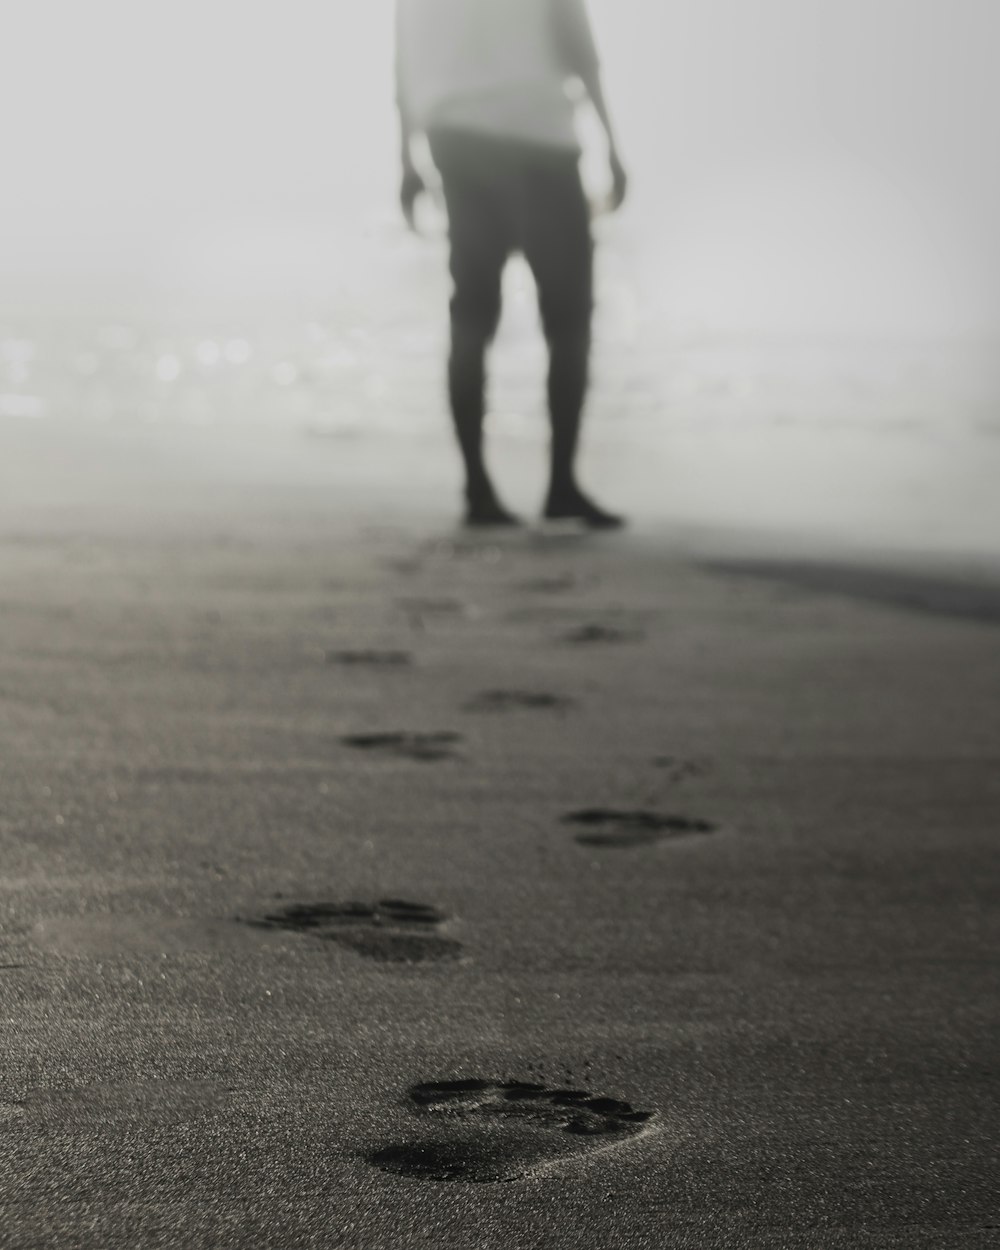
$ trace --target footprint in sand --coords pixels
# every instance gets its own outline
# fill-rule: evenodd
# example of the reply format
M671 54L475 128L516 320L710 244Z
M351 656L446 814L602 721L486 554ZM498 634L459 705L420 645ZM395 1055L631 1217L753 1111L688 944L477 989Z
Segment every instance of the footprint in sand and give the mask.
M529 1082L472 1079L419 1084L410 1089L406 1106L427 1126L417 1139L381 1146L367 1156L369 1162L382 1170L409 1177L435 1181L495 1182L515 1180L580 1156L615 1148L647 1131L655 1113L635 1109L626 1102L594 1095L584 1090L550 1088Z
M708 775L711 771L711 767L707 761L667 755L654 757L652 762L654 767L664 770L667 774L667 780L672 783L679 783Z
M422 762L433 762L456 758L457 754L455 748L461 741L461 735L453 732L435 732L429 733L398 731L350 735L341 739L345 744L356 749L373 751Z
M573 645L609 644L641 641L643 636L642 632L606 625L593 623L584 625L570 631L561 638L563 642Z
M401 650L370 650L328 650L325 654L326 663L331 665L385 667L404 667L413 663L412 653Z
M458 599L423 597L409 597L396 599L396 606L405 617L411 630L415 632L426 632L429 623L439 623L472 620L480 615L480 610Z
M398 899L386 899L373 903L352 901L336 902L293 903L258 919L243 921L255 927L305 933L316 938L337 943L357 953L381 962L398 963L414 963L457 959L461 951L460 944L439 934L437 930L448 918L434 907Z
M476 712L503 712L516 709L566 711L574 707L574 701L569 698L545 692L510 690L490 690L477 695L465 705L466 710Z
M582 845L617 848L651 845L662 841L716 832L716 826L707 821L680 815L664 814L642 810L623 810L594 808L570 813L563 818L564 822L585 827L586 831L576 835L576 841Z

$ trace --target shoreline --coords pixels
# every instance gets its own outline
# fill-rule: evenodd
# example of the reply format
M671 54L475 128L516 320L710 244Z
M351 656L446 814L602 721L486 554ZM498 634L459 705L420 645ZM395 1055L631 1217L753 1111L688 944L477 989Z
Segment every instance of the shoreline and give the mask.
M457 458L448 428L402 435L252 427L248 430L7 420L1 427L8 457L0 470L0 533L34 528L48 532L152 533L204 523L234 524L262 527L290 493L315 512L324 524L406 524L432 535L462 539ZM733 482L728 471L720 482L710 443L696 451L705 484L704 499L689 476L695 460L691 441L666 438L663 444L679 463L666 463L662 446L647 465L639 467L640 447L617 445L607 430L585 441L582 473L598 495L623 508L630 522L621 540L630 546L657 548L693 564L735 574L759 576L918 610L996 621L1000 591L1000 546L986 529L962 517L956 498L952 519L931 536L925 516L905 513L905 491L898 481L886 481L882 523L865 528L829 500L830 488L814 480L816 511L805 508L809 483L788 507L769 510L761 503L777 483L759 480L740 517L740 500L724 492ZM545 450L541 439L499 437L491 444L501 485L519 481L515 507L527 523L519 535L530 541L547 530L531 517L531 498L543 495ZM798 435L797 441L810 443L811 472L823 438ZM479 537L509 545L518 541L517 534ZM681 498L664 494L683 480Z

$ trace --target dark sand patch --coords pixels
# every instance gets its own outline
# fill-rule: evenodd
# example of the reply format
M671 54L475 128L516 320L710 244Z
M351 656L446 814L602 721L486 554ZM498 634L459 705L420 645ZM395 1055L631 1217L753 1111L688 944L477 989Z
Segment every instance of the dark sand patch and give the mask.
M361 750L371 751L422 762L433 762L457 758L455 747L462 741L461 735L452 731L428 732L389 731L377 733L347 735L342 740L346 746Z
M644 635L638 630L597 623L588 623L569 631L561 637L561 641L571 645L613 644L642 641Z
M575 840L582 845L616 848L650 845L666 840L713 833L718 830L711 822L681 815L665 814L643 810L626 810L595 808L569 813L563 818L564 822L585 827L587 831L578 834Z
M815 593L840 596L910 612L961 619L991 625L1000 624L1000 584L922 572L830 563L750 559L735 561L712 560L703 562L702 567L711 572L772 581Z
M334 942L364 956L380 962L414 963L457 959L461 952L460 944L435 932L448 918L432 906L396 899L387 899L371 903L358 901L293 903L260 918L243 921L255 927L303 933L322 940Z
M474 712L503 712L522 709L533 710L567 711L575 706L574 700L547 692L516 690L493 690L480 693L465 704L466 710Z
M328 650L325 654L325 662L330 665L390 668L410 666L414 661L411 652L400 650L360 649L362 650Z
M664 771L667 775L667 780L673 784L706 776L711 772L711 767L708 761L668 755L662 755L654 758L652 762L655 767Z
M647 1130L654 1113L635 1109L627 1102L593 1095L585 1090L551 1088L532 1082L471 1079L417 1084L409 1090L408 1109L427 1123L427 1131L415 1140L381 1146L367 1155L368 1161L381 1170L413 1178L436 1181L492 1182L511 1181L584 1155L618 1146Z

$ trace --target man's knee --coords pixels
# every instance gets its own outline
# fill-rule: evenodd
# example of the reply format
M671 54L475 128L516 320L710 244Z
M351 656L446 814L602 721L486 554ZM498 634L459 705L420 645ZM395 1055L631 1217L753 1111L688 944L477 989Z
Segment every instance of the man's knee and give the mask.
M589 293L575 297L541 302L541 317L546 338L550 345L561 344L589 344L590 339L593 308L591 299Z
M589 337L594 306L592 281L588 266L562 273L558 280L551 278L539 285L539 308L546 338L550 341L579 339Z
M454 297L451 304L451 326L453 342L460 341L471 344L479 343L484 346L490 343L496 335L501 316L501 303L499 291L494 295L479 294L474 297Z

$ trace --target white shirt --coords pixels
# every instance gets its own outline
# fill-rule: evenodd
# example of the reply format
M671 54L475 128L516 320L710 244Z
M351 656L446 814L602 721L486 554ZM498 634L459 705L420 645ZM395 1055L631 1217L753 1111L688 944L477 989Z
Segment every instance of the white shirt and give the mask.
M580 58L597 61L583 0L397 0L397 60L398 90L415 129L442 128L461 129L559 147L577 148L573 105L566 87Z

